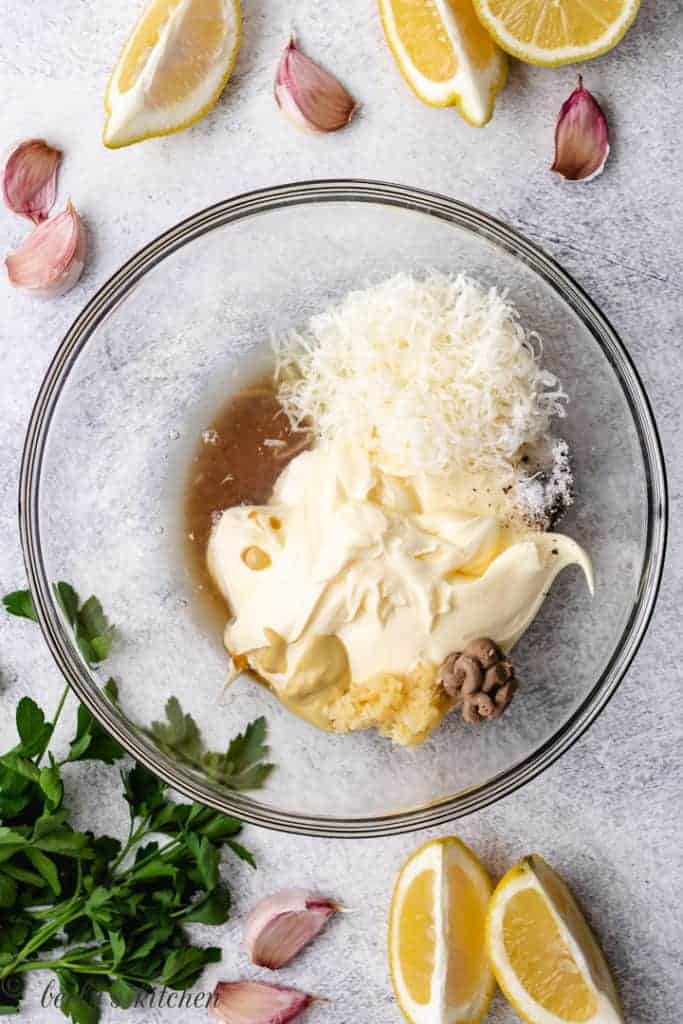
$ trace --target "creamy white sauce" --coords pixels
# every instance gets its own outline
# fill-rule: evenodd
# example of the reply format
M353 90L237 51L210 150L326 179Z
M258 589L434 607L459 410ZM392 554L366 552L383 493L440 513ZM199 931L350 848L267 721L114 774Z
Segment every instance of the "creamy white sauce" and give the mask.
M303 657L309 670L316 650L315 637L337 637L345 649L351 681L363 681L379 673L409 673L420 662L438 665L446 655L480 636L490 637L505 649L512 647L534 619L556 574L571 563L581 567L593 592L591 561L581 547L566 535L535 532L506 518L504 494L493 478L401 478L385 475L364 452L340 443L304 452L291 462L277 481L271 502L265 506L240 506L226 510L212 532L208 549L208 568L234 614L225 631L225 644L233 656L243 655L284 696ZM323 658L326 646L317 644Z

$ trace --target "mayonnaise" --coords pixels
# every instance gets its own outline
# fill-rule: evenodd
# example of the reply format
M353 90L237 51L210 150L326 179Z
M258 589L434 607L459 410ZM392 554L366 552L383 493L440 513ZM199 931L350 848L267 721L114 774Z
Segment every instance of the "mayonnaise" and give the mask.
M419 665L438 666L445 656L478 637L487 636L508 651L534 619L555 576L568 565L579 564L593 592L592 568L587 554L566 535L535 532L506 518L492 480L462 481L393 477L383 473L366 453L339 442L301 453L280 475L269 505L226 509L213 530L208 547L208 566L233 615L225 630L225 644L233 657L242 656L292 710L325 729L332 727L334 705L352 685L382 674L407 675Z

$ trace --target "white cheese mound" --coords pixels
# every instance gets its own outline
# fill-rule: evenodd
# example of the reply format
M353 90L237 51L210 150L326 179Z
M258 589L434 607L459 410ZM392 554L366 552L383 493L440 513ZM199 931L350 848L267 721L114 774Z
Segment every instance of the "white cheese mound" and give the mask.
M364 290L349 293L342 302L311 318L306 333L294 332L274 342L279 398L293 428L309 427L318 441L330 441L341 436L366 450L389 471L399 475L450 473L454 470L513 472L520 448L534 444L547 434L552 416L563 416L566 397L558 378L540 366L541 341L536 334L525 331L504 292L485 287L466 276L431 273L421 280L402 273Z

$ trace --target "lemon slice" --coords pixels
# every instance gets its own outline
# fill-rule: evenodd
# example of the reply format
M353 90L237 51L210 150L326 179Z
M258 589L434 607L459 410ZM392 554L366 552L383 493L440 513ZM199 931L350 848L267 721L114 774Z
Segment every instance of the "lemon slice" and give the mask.
M615 47L636 18L641 0L474 0L476 11L483 24L502 48L522 61L537 65L557 65L577 62L599 56Z
M486 947L498 983L517 1013L530 1024L564 1024L569 1021L584 1024L623 1024L616 992L607 965L586 921L567 886L539 855L531 855L510 869L497 886L489 906L486 928Z
M108 84L105 102L107 114L104 132L104 144L111 148L122 147L148 138L175 132L197 121L211 109L224 87L232 71L239 47L241 28L239 0L151 0L142 14L125 46Z
M455 105L465 120L479 128L491 119L495 97L504 84L507 72L507 58L482 27L476 16L471 0L379 0L380 12L387 40L404 77L418 97L428 104L437 107Z
M491 881L475 855L457 838L449 837L424 844L406 863L398 876L392 899L389 928L389 959L396 997L405 1017L413 1024L476 1024L486 1013L496 985L486 957L484 941L486 908L492 889Z

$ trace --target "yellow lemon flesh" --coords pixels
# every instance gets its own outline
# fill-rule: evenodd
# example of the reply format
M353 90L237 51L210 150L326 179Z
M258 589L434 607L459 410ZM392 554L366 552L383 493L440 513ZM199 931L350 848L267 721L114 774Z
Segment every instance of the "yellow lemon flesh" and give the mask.
M239 0L151 0L138 21L109 80L105 101L107 115L103 139L108 148L116 148L149 138L177 131L195 122L211 109L224 87L232 71L239 47L241 28Z
M505 83L507 64L504 54L480 24L470 0L379 0L380 12L387 40L405 79L419 98L429 105L439 107L455 105L465 120L475 126L483 126L492 116L495 97Z
M585 1024L623 1024L615 989L602 953L570 891L560 877L537 855L531 855L513 867L500 882L491 899L487 916L486 937L487 952L499 985L519 1015L530 1024L559 1024L566 1022Z
M557 65L586 60L603 54L616 46L633 22L640 6L640 0L474 0L476 11L482 23L497 42L504 50L525 62L538 65Z
M391 904L389 931L389 959L396 997L407 1020L413 1024L474 1024L481 1020L487 1011L496 984L485 954L485 916L492 885L486 872L473 853L456 837L429 842L417 851L404 865L397 880Z

